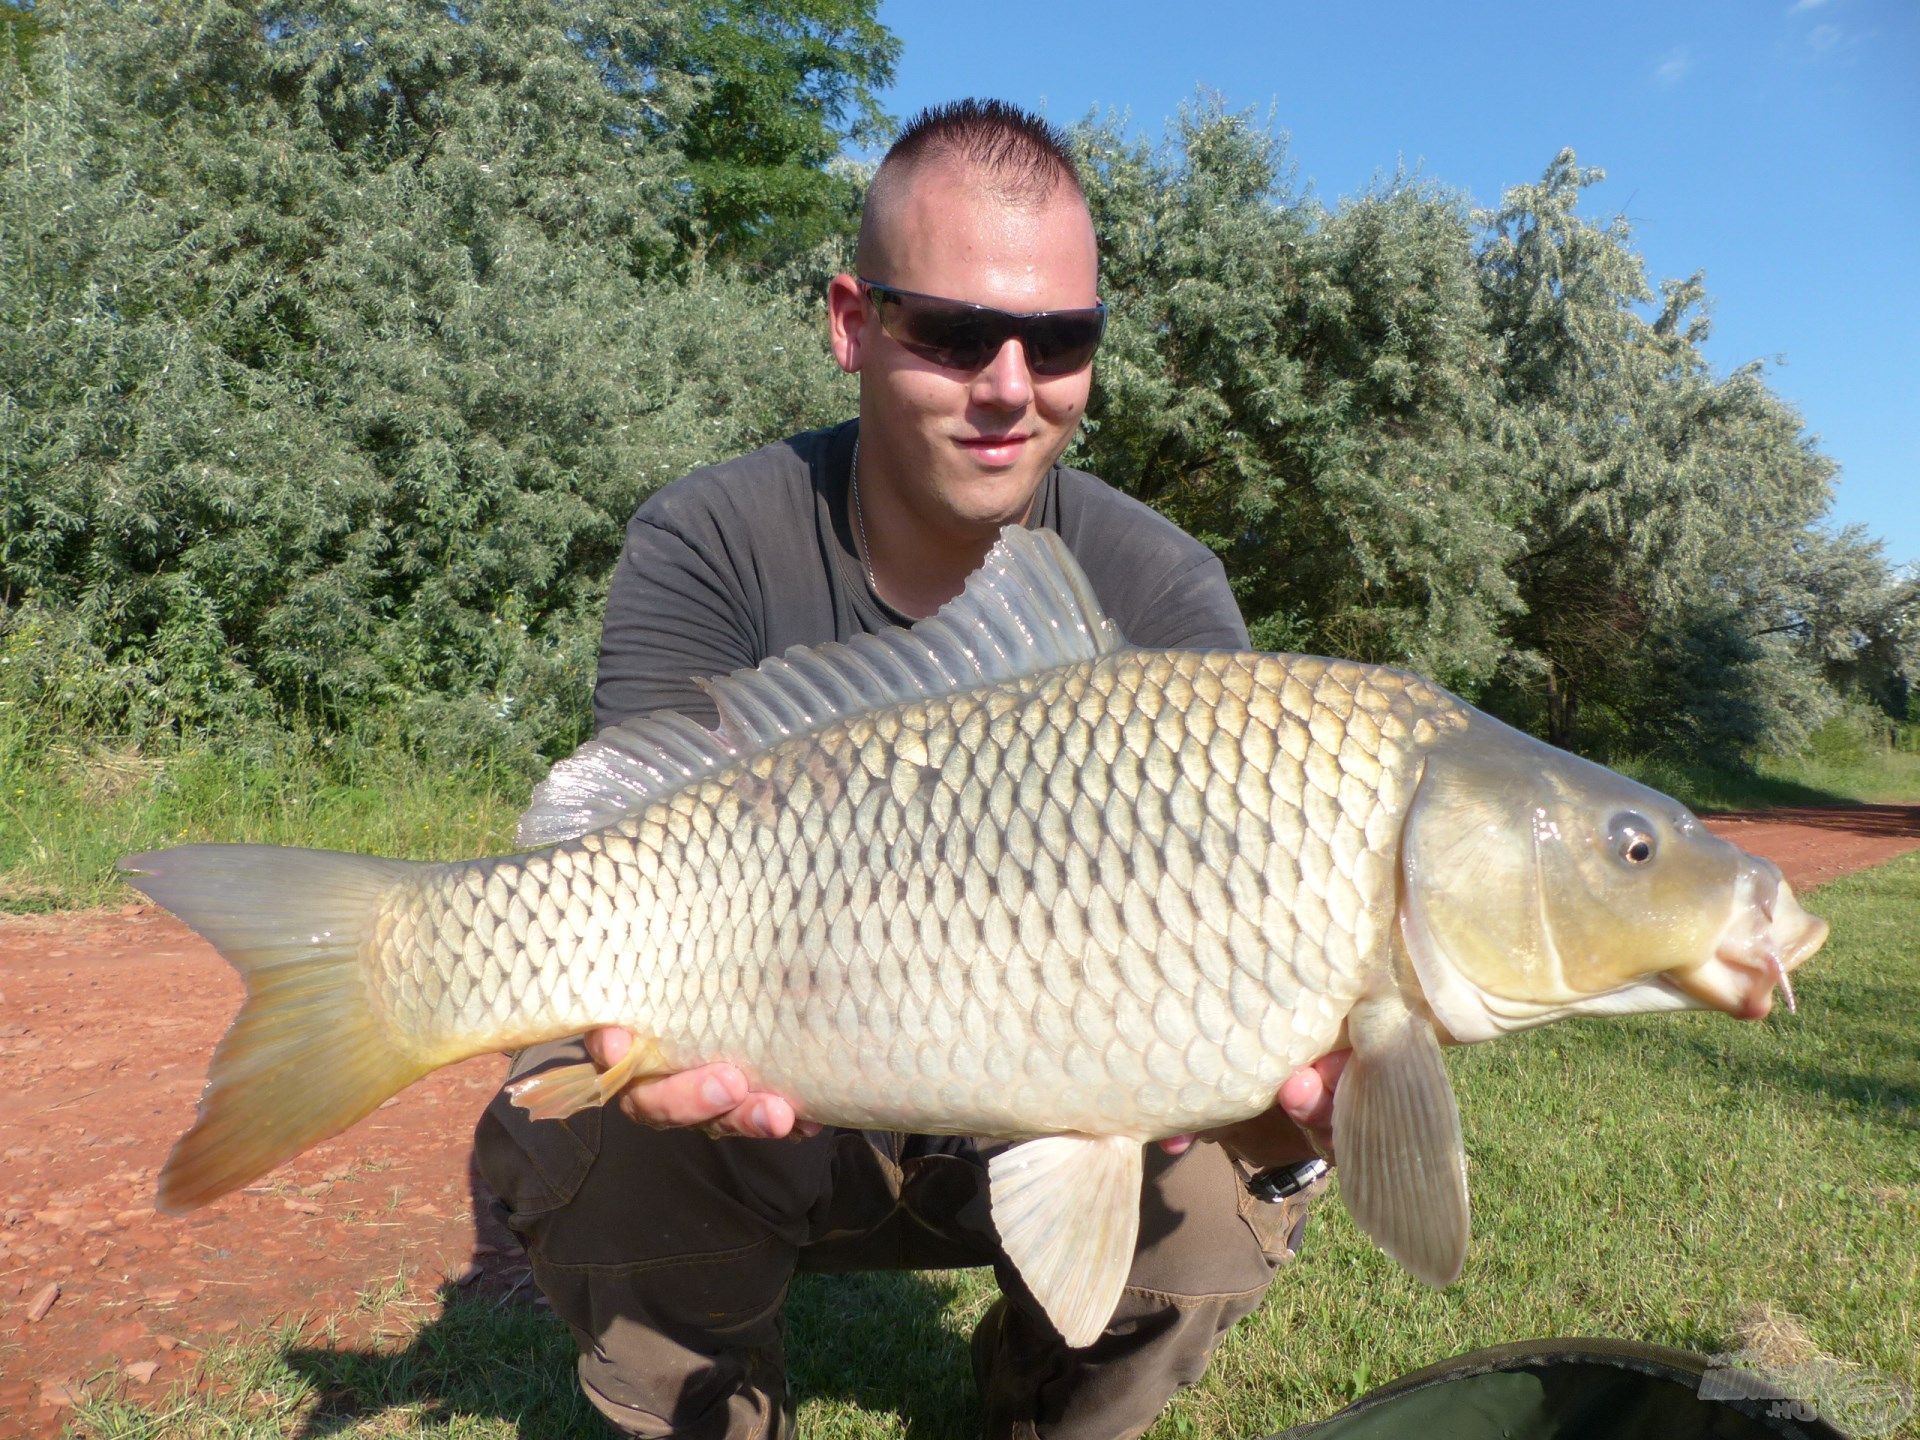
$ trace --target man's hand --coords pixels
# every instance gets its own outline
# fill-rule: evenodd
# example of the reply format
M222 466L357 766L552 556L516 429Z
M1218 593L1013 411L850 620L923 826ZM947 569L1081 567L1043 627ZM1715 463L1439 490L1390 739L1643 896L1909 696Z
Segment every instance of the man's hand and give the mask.
M1307 1159L1318 1154L1332 1161L1334 1090L1352 1052L1340 1049L1295 1072L1279 1089L1276 1106L1256 1117L1195 1136L1172 1136L1159 1142L1169 1154L1180 1154L1198 1137L1217 1141L1256 1170Z
M792 1104L782 1096L750 1090L745 1075L734 1065L722 1062L628 1085L617 1098L622 1111L635 1122L656 1128L701 1126L709 1135L775 1139L818 1134L821 1126L797 1118ZM588 1032L583 1039L589 1057L604 1071L624 1056L633 1044L632 1033L620 1027L606 1027Z

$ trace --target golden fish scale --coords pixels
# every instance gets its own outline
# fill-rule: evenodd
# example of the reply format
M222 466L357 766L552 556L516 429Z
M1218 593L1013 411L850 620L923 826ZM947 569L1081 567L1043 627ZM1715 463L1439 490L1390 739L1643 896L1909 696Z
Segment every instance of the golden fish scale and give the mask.
M1376 667L1293 657L1191 652L1126 652L1034 677L856 716L719 770L617 825L542 853L451 867L389 906L380 928L375 983L396 1026L416 1040L470 1051L477 1041L506 1046L615 1021L655 1037L671 1069L726 1056L817 1118L849 1125L1009 1135L1065 1131L1146 1136L1180 1132L1262 1109L1291 1070L1328 1049L1370 968L1384 963L1399 834L1420 752L1438 727L1464 723L1459 703L1413 677Z

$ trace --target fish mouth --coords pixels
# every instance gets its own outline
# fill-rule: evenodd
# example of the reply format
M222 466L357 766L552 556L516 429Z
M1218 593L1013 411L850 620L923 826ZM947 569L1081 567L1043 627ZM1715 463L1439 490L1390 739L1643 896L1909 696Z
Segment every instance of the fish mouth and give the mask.
M1742 875L1733 914L1711 958L1695 966L1671 971L1663 978L1682 993L1701 1004L1744 1019L1762 1019L1770 1012L1776 990L1782 994L1790 1014L1797 1006L1789 974L1821 948L1830 933L1828 922L1805 911L1776 867L1761 860Z

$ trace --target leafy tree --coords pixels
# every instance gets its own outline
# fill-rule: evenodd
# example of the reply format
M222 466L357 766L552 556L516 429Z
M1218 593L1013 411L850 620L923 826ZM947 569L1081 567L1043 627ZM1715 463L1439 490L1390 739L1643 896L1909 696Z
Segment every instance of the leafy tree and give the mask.
M406 0L323 0L307 5L0 4L0 571L0 699L26 700L54 725L221 733L296 716L330 729L378 723L446 755L567 745L582 724L602 587L632 506L662 480L852 408L819 334L818 281L846 252L863 174L833 152L883 123L872 99L896 53L865 0L630 0L611 14L570 0L487 0L453 10ZM1204 99L1153 149L1094 119L1077 128L1114 316L1078 457L1202 536L1224 556L1258 644L1413 664L1565 743L1727 753L1804 738L1851 693L1896 714L1912 702L1920 600L1864 537L1821 530L1833 472L1755 366L1718 379L1703 360L1705 292L1697 277L1652 291L1624 223L1592 224L1576 212L1597 175L1566 153L1486 217L1437 184L1400 174L1331 209L1296 193L1279 139Z
M1703 377L1683 328L1698 285L1671 288L1659 318L1648 322L1637 310L1654 299L1623 219L1598 227L1575 214L1580 193L1604 177L1563 150L1537 184L1510 189L1481 250L1482 291L1501 355L1497 441L1519 483L1511 519L1521 547L1510 568L1523 603L1510 632L1513 664L1544 686L1546 731L1555 744L1571 744L1580 707L1595 682L1647 635L1653 615L1673 602L1685 559L1698 550L1706 514L1684 465L1690 393Z
M1257 643L1414 663L1463 684L1486 672L1498 655L1497 620L1513 599L1500 563L1509 541L1499 522L1499 479L1484 441L1486 345L1465 206L1439 189L1401 179L1332 214L1288 192L1283 147L1247 120L1207 101L1179 116L1165 150L1125 142L1112 123L1087 122L1079 131L1103 253L1102 286L1115 315L1099 365L1085 453L1095 469L1203 537L1225 556Z
M1781 629L1770 635L1749 618L1786 604L1793 555L1831 499L1832 465L1802 438L1799 417L1769 392L1757 367L1717 381L1699 349L1709 333L1701 277L1665 282L1656 298L1623 219L1596 225L1575 213L1583 191L1603 178L1563 150L1537 184L1509 190L1480 250L1483 291L1502 357L1495 438L1517 483L1510 514L1521 545L1510 567L1523 604L1509 627L1508 675L1539 696L1548 738L1566 746L1626 724L1615 744L1723 755L1762 743L1791 744L1816 720L1822 691Z
M891 127L875 96L891 82L900 43L875 20L870 0L708 0L699 24L686 27L666 64L701 83L679 133L693 187L687 233L714 258L744 258L766 266L782 263L856 226L864 185L859 176L834 162L845 146L872 147Z
M29 71L34 50L39 42L43 26L40 16L31 6L12 0L0 0L0 52L6 55L8 63L4 70L17 79Z
M665 7L629 7L626 18L549 0L464 7L338 2L286 13L209 0L196 5L46 6L58 28L35 56L45 95L0 119L0 293L8 322L0 357L0 590L44 669L38 692L100 723L209 729L292 711L338 726L376 709L406 710L417 733L457 744L564 742L581 722L599 595L633 504L660 480L828 415L845 403L809 312L790 298L695 266L667 274L687 192L675 127L701 88L697 78L657 69L654 57L678 44L683 18Z
M1126 142L1111 123L1081 126L1114 323L1099 369L1084 452L1095 468L1171 514L1225 555L1257 642L1411 664L1479 697L1558 742L1723 755L1799 742L1832 709L1846 658L1822 649L1835 643L1880 677L1875 693L1898 696L1899 591L1861 584L1809 592L1805 556L1832 548L1816 526L1831 496L1832 469L1754 367L1718 381L1699 352L1708 332L1700 277L1651 288L1624 221L1594 224L1577 213L1582 192L1602 178L1564 151L1536 184L1510 190L1500 210L1475 218L1457 196L1402 174L1331 211L1291 194L1280 142L1206 101L1182 114L1163 150Z
M1886 562L1882 544L1856 525L1834 534L1811 527L1793 537L1782 582L1762 607L1745 610L1746 623L1762 636L1785 636L1839 695L1859 697L1892 719L1907 720L1920 674L1920 573L1896 573Z

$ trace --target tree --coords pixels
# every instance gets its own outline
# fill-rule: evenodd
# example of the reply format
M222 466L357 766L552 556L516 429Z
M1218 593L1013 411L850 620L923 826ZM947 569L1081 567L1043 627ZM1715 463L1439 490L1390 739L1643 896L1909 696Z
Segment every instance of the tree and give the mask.
M1760 603L1750 602L1742 613L1757 636L1785 636L1837 694L1865 700L1891 719L1908 719L1920 673L1920 573L1896 573L1886 562L1883 546L1858 525L1833 533L1809 526L1793 538L1779 586Z
M891 81L900 43L875 20L873 0L709 0L698 24L685 28L663 64L700 82L679 134L693 188L688 209L687 241L718 259L740 258L776 266L856 226L864 186L846 168L833 164L845 146L870 147L885 137L891 125L875 98Z
M31 67L33 54L39 42L44 26L36 10L15 0L0 0L0 54L5 54L7 63L0 71L17 78L25 75Z
M1181 113L1163 150L1125 142L1113 123L1088 122L1077 132L1103 252L1102 287L1114 316L1098 367L1085 454L1098 472L1168 513L1223 554L1257 643L1413 663L1462 684L1485 674L1499 654L1497 621L1513 598L1501 565L1508 541L1499 524L1499 478L1485 443L1485 345L1466 209L1455 196L1402 178L1332 215L1287 191L1284 146L1245 118L1206 101Z
M1543 684L1548 739L1571 745L1580 708L1594 682L1646 636L1652 615L1671 601L1677 564L1697 543L1697 521L1675 452L1686 440L1678 394L1700 377L1681 327L1696 290L1673 289L1659 320L1649 323L1636 310L1653 299L1623 219L1596 227L1574 213L1582 191L1604 177L1599 170L1581 169L1570 149L1560 153L1537 184L1509 189L1481 251L1482 287L1489 318L1500 347L1501 404L1494 434L1518 481L1511 520L1522 544L1511 568L1523 605L1511 628L1512 664Z
M1877 655L1885 694L1899 665L1902 596L1875 550L1859 534L1827 535L1816 527L1831 501L1834 468L1805 435L1800 416L1770 391L1757 364L1716 380L1700 351L1708 333L1702 278L1665 282L1656 301L1622 218L1597 226L1574 213L1582 192L1603 178L1563 150L1537 184L1509 191L1481 250L1484 297L1501 349L1501 404L1495 436L1518 481L1512 519L1522 543L1511 569L1524 604L1509 627L1511 673L1540 685L1547 736L1563 746L1612 732L1611 744L1725 758L1763 747L1791 749L1832 709L1852 656Z
M115 727L202 729L297 712L334 727L379 708L453 744L565 744L581 725L598 597L634 503L660 480L829 414L841 390L804 306L676 257L675 225L689 203L677 133L703 82L657 65L681 43L687 17L665 6L606 10L539 0L462 7L339 1L292 11L205 0L196 5L46 6L56 27L34 57L43 95L0 118L0 293L8 322L0 354L0 593L51 679L39 690Z
M228 0L0 6L15 39L0 55L0 687L52 716L107 729L213 731L292 718L343 729L372 715L446 751L565 746L581 727L601 590L633 505L662 480L851 408L818 331L817 271L849 238L862 173L832 150L882 123L871 94L895 52L865 0L649 0L608 12L571 0L487 0L453 10L406 0L343 0L263 10ZM1916 592L1862 536L1821 530L1834 472L1756 366L1719 379L1703 359L1706 295L1699 277L1651 288L1624 221L1589 223L1577 206L1598 177L1567 152L1485 217L1439 185L1401 173L1332 208L1295 193L1281 139L1203 99L1153 148L1094 118L1077 127L1113 316L1077 458L1170 515L1223 555L1257 644L1413 665L1562 743L1730 754L1802 738L1850 692L1901 713L1915 676Z

